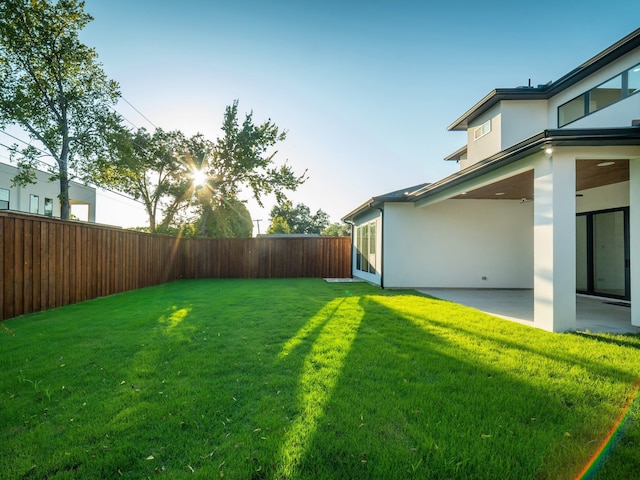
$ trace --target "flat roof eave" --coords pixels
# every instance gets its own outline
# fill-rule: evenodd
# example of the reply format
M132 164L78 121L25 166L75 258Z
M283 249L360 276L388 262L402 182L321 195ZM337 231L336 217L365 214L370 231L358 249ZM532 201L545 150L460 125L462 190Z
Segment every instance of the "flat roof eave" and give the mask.
M467 181L481 176L531 155L547 145L555 147L574 146L603 146L640 145L640 127L626 127L622 128L546 130L523 141L511 147L444 178L437 182L432 183L409 195L409 201L416 202L445 191Z
M546 85L535 87L503 88L495 89L488 94L452 123L446 130L464 130L468 128L468 124L480 115L501 101L508 100L525 100L548 99L568 88L610 63L635 49L640 47L640 27L620 40L591 58L559 79Z

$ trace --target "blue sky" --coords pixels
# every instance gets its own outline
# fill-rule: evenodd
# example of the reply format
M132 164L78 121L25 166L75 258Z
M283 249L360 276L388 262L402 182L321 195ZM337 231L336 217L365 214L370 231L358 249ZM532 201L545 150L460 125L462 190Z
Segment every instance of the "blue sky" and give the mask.
M217 138L225 106L238 99L241 112L253 110L257 123L269 118L288 131L288 139L280 146L277 158L287 161L298 173L308 169L309 181L289 197L316 210L322 208L334 221L370 197L423 182L434 181L456 171L456 165L441 160L466 142L461 132L446 132L446 127L492 89L553 81L640 26L640 2L542 1L532 2L435 2L396 0L344 1L170 0L86 0L86 10L96 18L83 32L82 41L95 48L108 75L120 83L122 96L159 127ZM253 219L262 219L261 227L264 232L273 200L266 199L264 210L249 202ZM153 127L123 102L117 109L137 127Z

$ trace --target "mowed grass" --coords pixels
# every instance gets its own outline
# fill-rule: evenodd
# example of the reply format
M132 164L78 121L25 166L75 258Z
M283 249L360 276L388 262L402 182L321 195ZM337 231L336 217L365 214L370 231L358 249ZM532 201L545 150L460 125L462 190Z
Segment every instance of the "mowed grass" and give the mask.
M287 280L213 280L183 281L113 296L3 322L13 335L0 331L0 478L32 479L103 478L368 479L430 478L437 479L576 479L625 411L624 422L589 478L633 478L640 469L639 399L627 409L640 377L640 338L636 336L552 334L498 319L468 308L406 291L383 291L366 284L330 284L314 279Z

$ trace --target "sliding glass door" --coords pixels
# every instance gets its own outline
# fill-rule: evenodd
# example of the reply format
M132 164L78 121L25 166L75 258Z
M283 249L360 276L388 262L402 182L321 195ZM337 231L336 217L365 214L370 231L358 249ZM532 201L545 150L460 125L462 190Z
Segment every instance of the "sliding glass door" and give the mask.
M576 285L579 292L595 295L628 299L630 294L629 285L629 245L628 208L587 213L578 215L576 221Z

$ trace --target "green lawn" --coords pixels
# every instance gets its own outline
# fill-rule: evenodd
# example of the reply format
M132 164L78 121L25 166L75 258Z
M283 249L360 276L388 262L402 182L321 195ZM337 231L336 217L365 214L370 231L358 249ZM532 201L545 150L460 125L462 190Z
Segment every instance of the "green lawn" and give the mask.
M183 281L109 297L3 322L12 334L0 330L0 478L32 479L95 478L366 479L432 478L437 479L576 479L625 411L622 426L588 478L632 478L640 469L640 400L631 403L640 377L640 336L552 334L498 319L465 307L406 291L383 291L366 284L330 284L314 279L287 280L213 280Z

